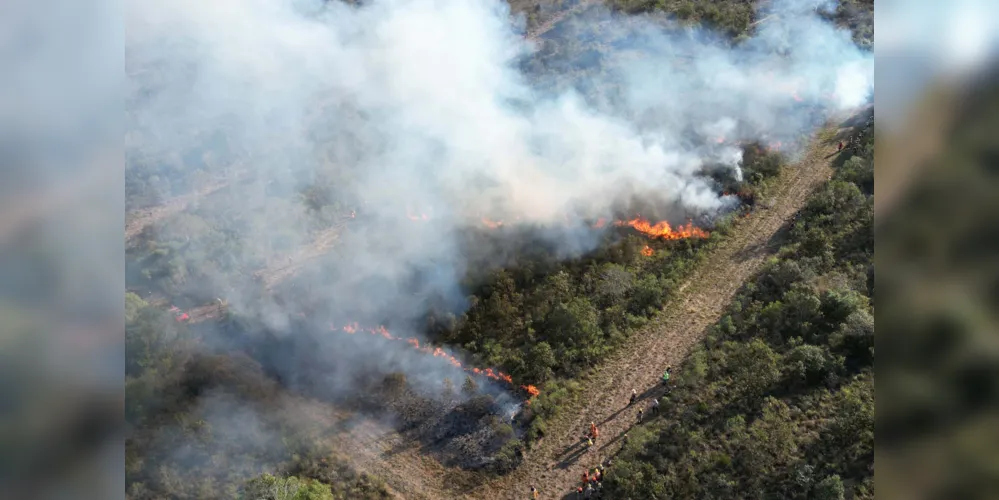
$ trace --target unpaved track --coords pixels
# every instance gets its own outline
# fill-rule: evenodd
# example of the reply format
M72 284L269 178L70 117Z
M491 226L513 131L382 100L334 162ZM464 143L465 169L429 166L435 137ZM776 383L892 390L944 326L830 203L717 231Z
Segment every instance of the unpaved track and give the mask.
M332 428L330 437L339 449L349 454L356 469L381 477L403 499L489 498L524 498L528 485L534 484L543 492L542 498L561 498L575 486L583 470L594 466L620 448L619 436L634 424L637 408L646 408L650 397L661 394L657 386L662 367L668 364L678 365L710 326L714 324L739 287L759 269L768 257L777 251L781 243L779 231L804 204L813 190L830 176L835 143L814 142L801 161L785 168L769 197L759 203L770 208L760 208L737 224L731 235L715 248L665 307L663 314L642 331L635 333L630 342L582 381L585 387L590 387L606 397L583 399L575 407L563 409L559 418L549 422L547 437L533 448L522 465L508 476L483 483L480 475L443 466L420 451L419 445L396 432L390 426L331 408L332 418L339 423ZM334 227L328 235L318 237L316 245L301 252L291 265L271 269L261 273L268 284L294 273L303 261L322 253L336 240ZM598 422L602 435L594 450L568 461L589 421ZM632 387L645 397L634 406L625 408ZM215 316L214 306L206 306L205 319Z
M802 160L785 168L768 199L760 203L766 205L738 223L730 236L714 249L666 306L662 315L632 337L629 343L581 382L599 398L585 398L573 407L563 409L559 418L549 422L547 437L533 448L522 465L508 476L485 482L477 474L444 467L431 458L420 453L419 444L410 442L387 425L362 419L355 421L346 413L336 412L344 425L333 436L338 448L350 452L356 468L384 478L394 490L407 499L442 499L461 498L518 499L527 498L529 484L537 486L545 499L561 499L575 487L583 470L594 466L620 448L620 436L634 424L638 407L647 408L650 397L660 395L658 385L661 368L668 364L679 365L691 348L717 320L740 286L758 270L781 246L781 229L804 204L817 187L832 174L830 163L835 152L835 141L827 143L814 141ZM594 450L568 461L590 420L600 425L601 437ZM632 387L644 396L634 407L625 408Z
M694 345L717 320L740 286L749 278L779 249L781 242L780 230L805 203L814 189L831 176L830 157L835 151L835 145L815 141L800 162L785 168L767 204L770 208L761 208L739 223L730 236L714 249L665 308L662 316L650 322L650 326L634 335L630 342L582 382L589 394L600 394L600 398L585 398L574 407L563 409L561 417L548 424L549 433L530 453L524 464L509 476L490 482L466 494L467 498L524 498L529 484L537 486L546 498L561 498L577 486L583 471L596 465L619 450L621 437L635 422L638 407L647 409L651 397L662 395L658 385L662 368L669 364L678 365ZM591 420L600 428L600 438L594 449L573 460L571 456ZM630 408L625 408L632 388L643 398Z
M580 0L577 4L569 9L563 10L558 12L551 17L534 28L528 31L525 37L528 41L537 42L546 33L555 27L556 25L567 17L574 15L594 5L600 4L601 0Z
M231 184L232 181L223 180L213 183L194 192L166 200L162 204L146 208L135 210L127 214L125 228L125 241L127 245L148 226L182 211L193 202L209 195Z

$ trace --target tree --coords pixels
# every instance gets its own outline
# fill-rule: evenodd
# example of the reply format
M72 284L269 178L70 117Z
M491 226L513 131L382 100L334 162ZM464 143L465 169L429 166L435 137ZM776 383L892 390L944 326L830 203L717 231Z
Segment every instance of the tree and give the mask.
M873 194L874 190L874 173L873 164L869 161L859 156L853 156L843 164L838 173L838 178L855 184L866 194Z
M845 495L844 485L838 475L833 475L825 478L815 486L813 499L817 500L843 500Z
M629 306L630 313L643 315L647 314L651 311L661 308L664 300L664 290L659 279L654 275L650 274L642 277L635 283L630 293L631 298Z
M553 373L552 369L557 363L554 353L550 345L546 342L542 341L532 346L528 355L527 364L528 376L537 383L543 382L549 379Z
M247 482L237 498L241 500L330 500L334 499L330 486L311 479L300 479L296 477L277 477L266 473Z
M633 282L635 276L621 265L607 263L599 268L598 275L598 280L596 284L595 294L600 305L604 308L612 306L622 299L631 289Z
M855 311L862 307L866 302L864 298L858 293L851 290L826 290L821 297L821 310L825 329L831 330L835 329Z
M466 394L474 394L478 389L478 385L475 381L471 376L466 376L464 381L462 385L462 392Z
M609 474L606 483L609 498L628 500L643 500L651 498L665 498L666 488L662 477L650 463L630 461L624 462L619 461L615 465L613 474Z
M574 289L571 276L563 270L547 276L544 282L537 290L532 301L535 305L534 310L535 317L540 318L546 317L558 304L570 301L573 296Z
M841 326L832 342L846 357L849 363L860 366L867 366L873 363L874 355L874 317L867 310L857 310L851 314Z
M738 397L747 402L756 400L766 392L779 378L781 373L779 366L780 356L760 339L754 339L750 342L746 343L725 342L725 349L728 353L726 364L731 371L732 379L732 385Z
M809 344L804 344L794 347L785 357L785 370L792 386L801 387L808 387L822 382L830 371L834 368L834 364L825 348Z
M134 293L128 291L125 295L125 323L128 324L134 322L137 318L140 310L144 308L148 305L143 299Z
M796 437L798 433L797 427L791 417L789 408L785 403L769 396L764 402L762 416L756 419L748 430L750 438L743 448L744 461L742 465L747 469L762 476L771 474L776 468L790 462L797 451Z
M584 297L572 298L568 303L557 306L549 317L547 322L548 330L552 338L557 339L567 347L566 359L561 360L566 364L565 368L570 371L578 370L578 366L574 366L572 362L578 359L586 361L593 359L602 345L602 333L599 327L596 308Z

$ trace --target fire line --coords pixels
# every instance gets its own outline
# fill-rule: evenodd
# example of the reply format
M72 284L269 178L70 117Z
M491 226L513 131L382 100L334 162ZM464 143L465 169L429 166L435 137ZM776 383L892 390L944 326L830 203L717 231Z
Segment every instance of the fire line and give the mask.
M363 328L354 322L339 328L332 324L330 326L331 331L342 331L348 334L355 334L359 332L365 332L372 335L380 336L389 340L406 342L411 345L414 349L424 353L443 358L454 366L459 368L468 373L484 376L513 386L515 385L511 376L503 372L489 368L466 367L456 358L439 347L421 346L419 340L415 338L403 338L394 336L383 326ZM534 385L519 385L519 388L524 390L531 397L527 400L528 405L532 399L541 393Z

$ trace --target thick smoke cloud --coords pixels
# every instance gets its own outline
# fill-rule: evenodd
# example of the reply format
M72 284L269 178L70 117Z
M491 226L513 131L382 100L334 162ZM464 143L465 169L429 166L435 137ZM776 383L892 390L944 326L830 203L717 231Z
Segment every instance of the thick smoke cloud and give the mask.
M699 175L706 165L728 165L739 176L740 140L781 141L789 146L833 113L864 103L872 87L873 58L854 47L848 32L835 29L818 15L829 6L805 1L774 1L752 38L734 45L704 31L677 28L657 19L623 19L596 9L584 20L596 28L590 42L607 45L597 71L584 71L592 62L561 59L565 71L525 72L525 62L545 56L522 36L505 3L489 0L377 0L360 6L300 0L177 0L168 2L127 2L126 62L129 86L127 147L134 158L176 155L217 177L248 170L258 181L240 185L237 194L197 209L242 220L244 249L266 264L312 241L304 207L267 198L276 188L333 177L341 195L374 225L359 218L335 249L349 271L317 277L314 293L328 298L338 310L364 311L368 318L415 317L423 306L401 283L420 268L424 291L460 300L459 280L466 268L460 232L484 217L560 226L556 250L568 255L592 248L599 237L591 230L563 226L566 213L609 217L623 199L637 195L688 214L715 214L735 204ZM276 305L258 312L277 328L288 328L288 311ZM428 214L431 224L414 224L404 216L409 212ZM281 231L280 245L269 235ZM238 305L238 289L228 297Z

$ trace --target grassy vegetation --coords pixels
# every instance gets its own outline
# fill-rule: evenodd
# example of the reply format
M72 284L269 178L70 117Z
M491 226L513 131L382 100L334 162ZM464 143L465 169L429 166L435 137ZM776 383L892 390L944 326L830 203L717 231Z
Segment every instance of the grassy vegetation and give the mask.
M754 285L747 286L718 331L677 375L681 384L665 413L670 417L647 427L644 440L636 438L611 477L612 498L629 498L641 491L741 496L741 491L775 493L837 490L836 475L854 491L866 491L867 416L873 407L873 352L867 349L872 296L867 286L869 209L873 180L869 153L847 161L823 193L813 201L794 234L794 242ZM330 425L317 405L276 382L252 348L220 352L165 313L132 294L126 295L126 417L132 430L126 444L126 486L129 499L259 497L290 490L292 498L386 498L388 489L379 480L353 471L325 439ZM426 332L436 344L459 347L470 354L474 365L499 367L520 382L543 386L543 393L519 419L528 428L526 443L544 435L548 422L580 392L579 378L654 317L707 252L727 234L730 222L722 220L706 240L655 241L623 231L613 232L595 252L566 262L541 250L517 255L510 264L483 275L477 270L464 281L471 306L465 311L435 310L426 317ZM327 172L269 187L256 206L243 206L236 195L223 194L149 227L127 252L128 286L157 292L183 308L208 302L238 287L249 303L265 292L250 275L307 243L294 237L327 229L357 204L336 181L350 176L341 172ZM716 25L734 37L744 33L754 17L748 2L617 2L622 11L665 10L687 20ZM200 183L170 162L144 169L130 161L126 174L128 207L141 208L160 202L157 193L186 194ZM717 174L718 189L738 194L749 206L779 172L782 159L753 145L747 148L744 183ZM516 468L524 446L507 423L494 422L506 442L495 455L495 472ZM299 224L258 226L256 214ZM749 479L749 466L766 472ZM221 328L239 328L231 316ZM222 421L236 412L242 419Z
M607 244L581 258L561 262L551 255L523 256L516 265L495 271L472 292L470 309L458 316L432 313L428 319L429 334L435 342L458 346L472 354L475 364L499 367L520 382L545 387L542 395L520 415L520 423L529 425L526 446L544 435L548 419L554 417L562 407L573 402L579 386L575 379L600 362L655 316L708 252L729 233L732 221L730 216L717 223L709 237L666 241L633 235ZM779 154L766 152L757 145L747 147L744 182L721 176L719 185L752 203L758 190L779 174L783 160ZM643 248L652 249L653 255L643 255Z
M389 498L385 485L375 478L354 472L325 438L331 427L322 406L292 395L264 373L259 364L248 357L234 353L216 355L184 326L160 309L149 305L133 294L126 294L126 420L131 430L126 442L126 492L129 499L184 498L235 498L245 482L264 471L285 474L303 480L302 496L274 497L248 495L244 498L361 499ZM252 491L259 491L264 485L288 480L264 476L247 486Z
M675 387L662 407L661 415L633 431L631 441L611 467L606 486L610 498L845 498L873 498L874 390L873 251L873 137L867 136L862 151L842 154L836 175L806 204L791 233L791 240L757 277L746 283L710 335L675 373Z
M607 3L614 9L628 14L649 13L661 13L689 24L709 27L735 40L748 35L756 22L765 22L765 18L758 18L757 9L763 2L740 0L714 0L710 1L692 0L611 0ZM851 30L858 45L870 47L873 43L873 0L839 0L835 10L827 15L840 26Z

